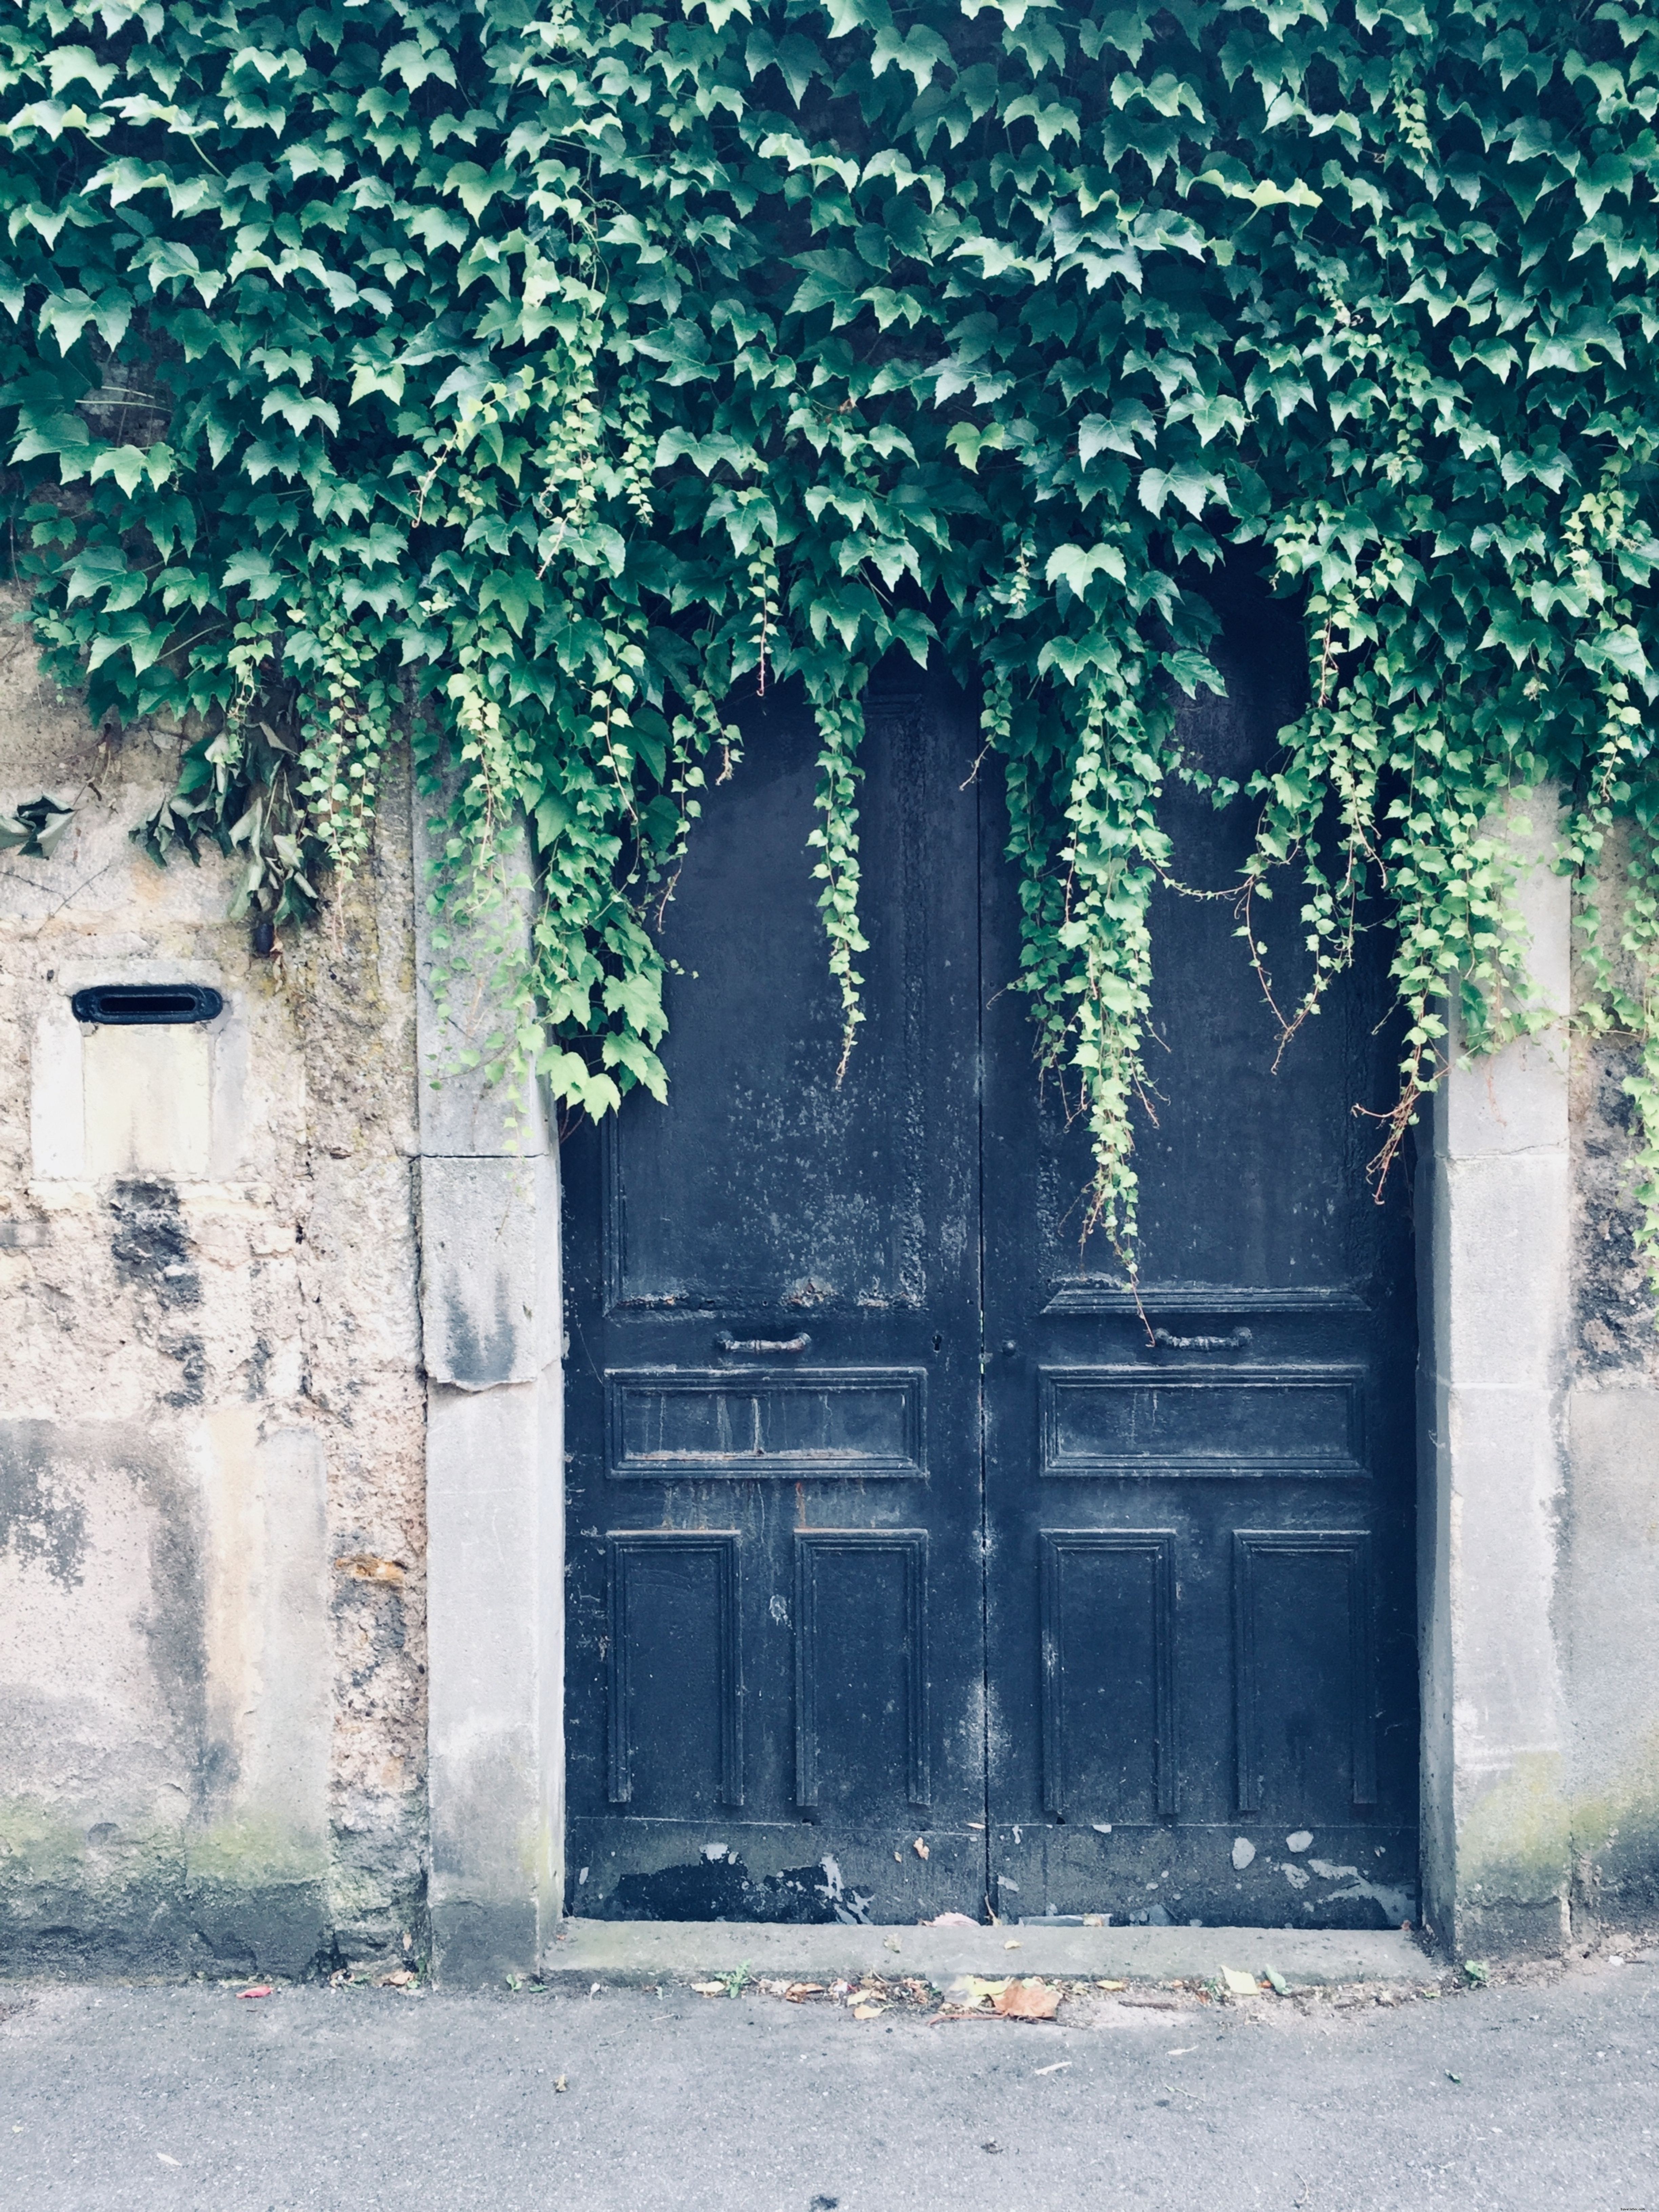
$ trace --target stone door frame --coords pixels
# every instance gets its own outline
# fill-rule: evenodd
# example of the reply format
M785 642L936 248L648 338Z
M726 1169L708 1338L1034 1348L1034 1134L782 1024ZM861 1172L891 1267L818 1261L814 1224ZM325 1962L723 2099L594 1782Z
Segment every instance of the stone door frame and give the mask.
M1569 886L1538 857L1552 843L1553 811L1535 793L1510 807L1510 830L1528 861L1520 891L1539 990L1560 1018L1543 1034L1455 1070L1427 1114L1419 1152L1419 1575L1423 1917L1452 1951L1559 1948L1568 1929L1569 1863L1562 1782L1566 1723L1555 1604L1558 1516L1564 1492L1571 1199L1566 1027L1570 968ZM427 833L416 804L421 1297L428 1402L429 1905L434 1969L447 1984L487 1985L535 1972L551 1954L564 1894L562 1336L558 1147L538 1084L490 1091L477 1075L453 1072L458 1054L488 1032L488 1007L463 984L441 1006L432 995Z

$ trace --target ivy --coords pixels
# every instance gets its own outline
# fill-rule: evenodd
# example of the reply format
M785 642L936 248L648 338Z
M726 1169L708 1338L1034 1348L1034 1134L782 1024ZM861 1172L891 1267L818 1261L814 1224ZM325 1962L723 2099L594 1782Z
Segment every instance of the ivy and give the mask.
M0 28L0 382L14 544L46 659L108 726L156 713L188 720L178 784L143 832L158 860L209 836L240 862L240 908L281 930L362 860L391 751L409 744L443 831L433 901L441 954L500 1011L493 1062L536 1061L562 1103L602 1114L636 1085L663 1095L660 921L708 789L737 757L736 699L796 683L820 732L813 869L851 1051L860 1012L857 808L864 687L890 652L945 665L981 698L985 742L1005 758L1037 1056L1080 1097L1096 1146L1093 1214L1133 1267L1133 1130L1152 966L1149 900L1170 865L1159 800L1182 760L1171 700L1218 680L1202 581L1228 547L1251 546L1306 619L1310 705L1251 787L1261 813L1240 928L1288 1038L1340 975L1379 896L1392 912L1406 1046L1383 1166L1462 1039L1477 1050L1540 1023L1495 806L1512 787L1553 778L1566 798L1562 863L1578 877L1593 1023L1634 1037L1643 1251L1659 1261L1659 856L1653 727L1659 21L1621 0L1178 0L1166 7L1027 0L689 0L637 13L585 0L332 0L286 15L228 0L19 0ZM1285 868L1298 881L1313 981L1282 1004L1253 916ZM1588 887L1613 836L1629 857L1611 949ZM528 823L536 908L528 958L517 925Z

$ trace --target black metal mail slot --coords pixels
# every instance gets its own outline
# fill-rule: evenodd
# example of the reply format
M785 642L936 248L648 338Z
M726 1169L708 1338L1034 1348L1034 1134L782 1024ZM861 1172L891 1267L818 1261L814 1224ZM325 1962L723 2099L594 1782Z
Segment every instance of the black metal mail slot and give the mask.
M79 990L71 998L71 1012L78 1022L106 1025L188 1024L210 1021L222 1011L222 996L210 987L185 983L180 985L110 985Z

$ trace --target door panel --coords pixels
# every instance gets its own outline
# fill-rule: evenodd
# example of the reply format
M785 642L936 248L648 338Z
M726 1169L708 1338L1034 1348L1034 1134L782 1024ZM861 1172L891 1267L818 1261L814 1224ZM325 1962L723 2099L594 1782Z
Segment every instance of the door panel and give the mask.
M804 705L785 694L750 716L747 757L709 801L667 914L670 1103L635 1097L603 1135L582 1127L567 1143L569 1905L596 1916L910 1922L945 1911L1339 1927L1416 1917L1413 1267L1405 1177L1373 1205L1363 1170L1396 1060L1381 933L1283 1055L1229 898L1191 896L1237 881L1254 811L1176 789L1166 802L1181 884L1157 897L1152 1097L1139 1127L1140 1291L1081 1226L1089 1150L1059 1085L1039 1080L1018 973L1018 904L995 762L979 765L973 719L948 685L914 682L872 696L860 798L866 1019L847 1073L810 870L815 739ZM1244 780L1297 709L1301 644L1293 621L1220 583L1229 696L1182 709L1183 739L1210 773ZM1306 984L1298 896L1286 889L1249 917L1282 1006Z
M1406 1178L1373 1204L1364 1179L1370 1125L1352 1109L1387 1103L1395 1060L1381 933L1274 1067L1276 1027L1239 941L1235 902L1160 891L1154 915L1153 1098L1138 1128L1141 1237L1139 1309L1103 1238L1080 1238L1087 1143L1054 1084L1037 1084L1023 1006L998 988L1017 968L1017 905L999 856L1005 828L988 791L984 806L986 1386L990 1893L1006 1917L1109 1913L1115 1919L1376 1926L1415 1917L1416 1735L1412 1534L1414 1334ZM1295 711L1298 639L1269 606L1223 606L1231 616L1218 649L1230 694L1182 710L1182 740L1204 769L1243 781ZM1255 810L1173 790L1164 806L1187 894L1237 881ZM1283 892L1251 917L1281 1005L1294 1005L1307 976L1297 896Z
M712 793L666 916L669 1107L635 1096L605 1135L581 1129L567 1145L572 1336L568 1375L568 1753L572 1910L599 1916L901 1920L981 1905L984 1884L977 1106L977 827L971 720L939 693L877 693L871 702L861 811L866 1024L841 1081L841 1025L811 878L815 736L803 703L787 696L750 718L744 761Z

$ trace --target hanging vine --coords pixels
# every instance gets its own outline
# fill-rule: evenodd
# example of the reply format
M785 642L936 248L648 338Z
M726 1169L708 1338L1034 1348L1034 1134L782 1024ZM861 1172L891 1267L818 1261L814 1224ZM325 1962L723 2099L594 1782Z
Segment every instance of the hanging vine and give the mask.
M1037 1056L1080 1097L1096 1150L1092 1216L1133 1267L1133 1135L1152 963L1148 900L1168 861L1159 795L1182 768L1168 702L1217 678L1200 580L1229 545L1253 545L1307 620L1310 704L1255 786L1261 832L1241 892L1243 935L1289 1036L1349 963L1370 901L1389 903L1406 1046L1383 1165L1455 1048L1482 1048L1540 1022L1496 808L1513 787L1553 779L1565 796L1562 861L1579 879L1593 1020L1635 1039L1642 1249L1659 1261L1659 783L1652 774L1659 19L1620 0L1570 9L1529 0L1204 0L1168 9L1071 1L688 0L659 14L575 0L325 0L287 17L231 0L20 0L0 27L0 306L11 534L45 657L104 723L190 717L177 785L143 831L158 860L207 836L240 859L239 905L267 930L297 925L365 855L391 750L408 744L443 832L434 902L444 993L488 1003L489 1065L538 1063L562 1102L602 1114L635 1085L663 1095L660 920L708 787L738 757L737 698L799 684L821 738L813 866L849 1052L860 1018L857 804L864 684L884 654L936 655L982 696L985 744L1005 758ZM1250 917L1281 867L1300 874L1313 981L1281 1004ZM1614 832L1629 855L1615 930L1591 892ZM537 909L529 958L517 922L527 822Z

